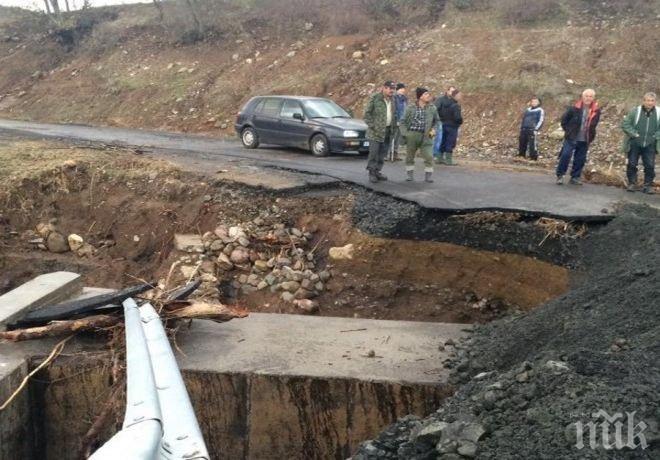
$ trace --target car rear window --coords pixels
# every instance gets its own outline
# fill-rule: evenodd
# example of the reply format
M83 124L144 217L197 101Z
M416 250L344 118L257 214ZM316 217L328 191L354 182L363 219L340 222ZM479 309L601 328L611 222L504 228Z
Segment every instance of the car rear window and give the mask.
M272 98L265 99L257 106L256 111L264 115L271 116L278 116L280 111L281 101L280 99Z

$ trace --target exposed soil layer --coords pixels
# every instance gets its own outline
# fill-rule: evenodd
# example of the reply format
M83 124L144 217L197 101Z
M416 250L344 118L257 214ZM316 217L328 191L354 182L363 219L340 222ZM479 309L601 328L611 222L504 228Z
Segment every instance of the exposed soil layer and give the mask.
M316 266L332 275L317 299L321 315L450 322L486 322L515 310L528 310L565 292L569 283L567 269L537 259L566 264L573 239L545 238L544 231L531 223L496 215L480 225L442 215L429 219L416 206L354 188L344 188L274 192L174 170L168 163L152 161L121 150L87 152L84 148L65 149L58 163L56 149L45 153L32 143L21 144L35 162L48 157L47 169L26 177L9 177L12 187L3 191L7 206L2 215L0 258L3 292L40 273L55 270L71 270L83 273L86 286L123 287L140 279L161 280L167 278L172 264L186 255L174 249L174 233L205 234L220 225L230 226L261 219L302 229L312 235L309 246L314 249ZM56 254L38 248L37 226L50 222L62 235L79 234L94 250L83 258L71 252ZM277 292L264 289L223 297L219 300L264 312L301 313L293 305L280 298ZM357 248L353 260L335 261L328 259L328 248L351 243ZM245 273L238 270L216 273L220 293ZM175 269L171 281L183 284L187 277ZM510 241L516 254L505 253ZM422 233L417 233L413 222L419 222ZM421 228L428 219L434 226ZM420 237L438 241L413 241ZM210 253L201 257L214 259Z
M376 440L365 443L354 459L390 458L440 459L461 458L456 452L476 451L476 458L493 459L533 458L544 459L658 458L660 454L660 314L658 303L660 296L660 212L647 207L629 207L608 225L581 243L586 270L585 278L569 292L528 313L514 316L479 327L469 342L457 350L457 360L446 364L455 368L454 381L465 384L438 411L425 420L408 418L389 428ZM600 424L606 419L593 415L602 410L623 423L622 447L606 450L603 445L616 442L615 425L610 424L610 439L603 439ZM479 427L474 445L459 436L453 440L451 430L438 422L471 424ZM588 422L598 425L594 448L590 447ZM577 449L579 438L575 423L584 423L584 448ZM421 426L426 426L431 436L419 435Z

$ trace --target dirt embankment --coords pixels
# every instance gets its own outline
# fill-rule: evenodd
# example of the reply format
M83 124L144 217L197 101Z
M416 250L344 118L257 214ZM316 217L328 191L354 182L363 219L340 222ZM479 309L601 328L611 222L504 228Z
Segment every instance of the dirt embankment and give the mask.
M658 235L660 220L659 211L646 207L630 207L611 223L585 240L582 246L587 273L585 278L568 293L524 315L512 317L478 328L470 342L457 350L457 361L445 363L454 369L454 381L463 384L457 394L426 420L408 418L389 428L377 439L364 444L354 460L382 458L451 459L469 457L488 459L525 458L597 459L606 458L655 459L660 451L660 428L658 416L660 408L660 366L658 360L660 337L660 275ZM598 428L590 441L590 423L595 423ZM619 420L623 425L618 435L616 425ZM577 423L585 429L581 436Z
M618 125L625 111L639 100L643 93L660 85L652 60L658 47L657 25L649 22L657 14L643 13L658 7L655 0L642 9L606 14L610 5L563 5L567 10L523 27L499 24L500 11L465 12L448 4L437 19L419 26L412 22L404 29L382 19L381 27L350 27L343 33L318 21L280 18L275 10L267 21L259 20L258 11L249 14L226 7L227 22L204 40L171 41L170 32L189 25L171 23L181 15L167 11L163 22L151 5L129 6L93 14L90 27L71 26L71 41L46 32L45 26L22 19L1 26L8 38L0 43L0 116L48 121L90 123L231 135L235 113L247 99L256 94L290 93L330 97L360 114L367 97L385 78L426 86L436 93L451 83L464 91L465 124L462 130L459 155L472 159L510 162L515 153L520 115L531 93L542 97L548 115L541 141L541 161L532 167L551 167L560 142L550 137L565 106L586 86L595 87L605 112L598 136L592 147L587 171L598 170L620 184L625 160L619 151L621 135Z
M6 290L45 270L66 269L82 272L87 285L120 287L145 279L178 285L191 277L201 277L207 286L199 294L265 312L306 313L292 300L312 298L320 315L458 322L485 322L514 310L527 310L561 294L568 288L567 269L525 256L525 249L519 255L485 251L475 248L499 249L490 243L501 240L501 229L510 224L522 231L529 223L489 223L490 230L470 241L474 249L441 242L407 240L393 232L408 205L381 196L378 208L372 195L352 188L291 194L246 187L211 176L199 176L177 170L166 162L151 160L130 151L82 148L63 144L7 140L0 148L0 155L7 166L3 171L2 256L2 290ZM561 260L563 243L557 241L538 246L545 233L539 228L525 237L551 261ZM383 200L390 200L391 222L365 227L366 216L382 213ZM351 260L329 258L329 249L349 244L355 248ZM200 241L198 247L175 246L175 234L188 234ZM442 225L467 228L475 225L444 220ZM372 234L361 232L360 225Z

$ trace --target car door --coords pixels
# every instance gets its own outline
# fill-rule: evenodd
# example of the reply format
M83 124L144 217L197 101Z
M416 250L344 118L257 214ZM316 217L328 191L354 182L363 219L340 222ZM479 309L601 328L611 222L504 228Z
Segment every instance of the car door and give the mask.
M281 98L268 97L256 106L253 120L253 124L262 143L278 143L282 139L279 135L280 127L279 118L282 102Z
M311 129L304 115L304 111L300 101L293 99L285 99L280 112L281 140L283 144L295 147L308 148L308 140L311 134ZM300 118L296 118L296 113Z

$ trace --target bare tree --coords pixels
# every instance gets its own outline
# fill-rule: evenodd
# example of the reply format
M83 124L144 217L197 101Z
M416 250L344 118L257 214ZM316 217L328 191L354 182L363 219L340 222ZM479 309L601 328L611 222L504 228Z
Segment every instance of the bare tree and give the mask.
M159 21L163 21L164 14L163 11L162 0L153 0L153 3L158 12L159 16Z
M52 14L49 2L48 0L44 0L47 15L51 15Z
M50 3L52 8L53 14L55 14L57 16L61 15L60 14L59 0L50 0Z
M188 5L196 29L200 34L202 31L202 26L200 21L198 17L194 6L191 0L186 0L186 4Z
M66 11L69 12L70 12L69 2L68 0L64 0L65 2Z

